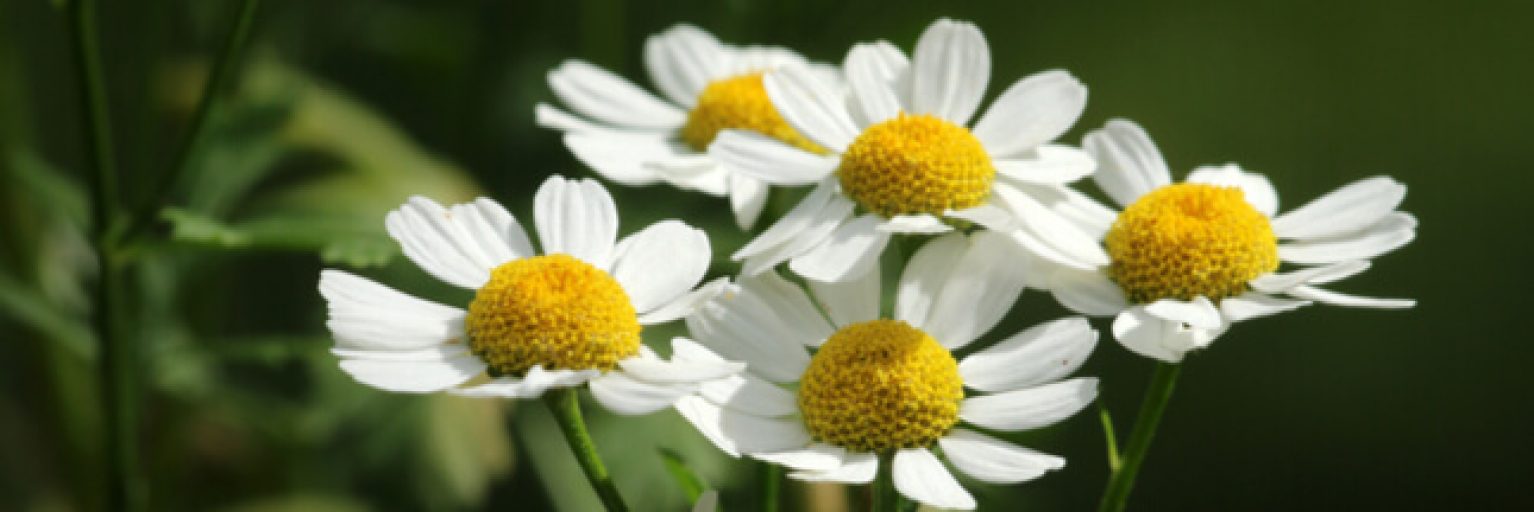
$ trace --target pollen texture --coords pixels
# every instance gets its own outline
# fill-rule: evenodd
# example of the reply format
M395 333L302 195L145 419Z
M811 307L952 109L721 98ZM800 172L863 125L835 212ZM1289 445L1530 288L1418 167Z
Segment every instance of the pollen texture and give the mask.
M792 128L780 115L767 96L762 79L762 73L758 72L717 80L709 84L698 97L696 105L689 113L687 120L681 131L681 138L688 146L697 151L704 151L721 130L730 129L748 130L763 134L801 149L819 154L826 152Z
M961 209L981 205L989 195L995 176L995 169L988 154L978 139L966 128L930 115L902 115L867 128L854 141L843 155L837 172L843 192L866 210L888 217L922 213L938 215L949 209Z
M636 354L640 346L640 325L631 302L619 283L606 272L565 254L555 254L510 261L493 270L489 282L479 289L468 310L466 326L471 351L487 363L493 375L523 376L532 366L540 365L547 369L613 369L619 360Z
M1202 295L1214 301L1248 291L1248 281L1278 268L1277 241L1267 218L1248 203L1238 188L1185 183L1166 186L1144 195L1119 214L1106 237L1106 247L1111 260L1109 275L1134 303L1146 303L1166 298L1186 300Z
M959 403L964 396L956 362L950 353L926 333L900 321L875 320L847 326L833 334L814 356L800 383L797 401L808 430L816 440L857 452L881 451L894 448L925 447L937 440L957 423Z

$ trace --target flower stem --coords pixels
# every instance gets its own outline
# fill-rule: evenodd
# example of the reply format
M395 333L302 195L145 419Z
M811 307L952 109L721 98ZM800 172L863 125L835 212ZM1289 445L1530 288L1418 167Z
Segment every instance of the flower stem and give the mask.
M1112 475L1099 506L1099 512L1119 512L1125 509L1128 498L1162 417L1172 396L1181 368L1180 364L1158 363L1138 414L1122 459L1122 464Z
M124 239L131 239L144 230L153 221L159 210L168 200L173 189L189 165L192 155L205 131L204 127L214 111L218 97L227 87L237 69L245 42L261 0L243 0L233 26L227 35L220 53L213 65L205 83L198 103L192 115L189 126L168 167L161 175L151 192L133 211L124 234Z
M1109 464L1110 474L1118 472L1122 465L1122 460L1119 451L1116 433L1111 415L1100 394L1096 402L1099 410L1099 415L1104 434L1107 459Z
M779 508L779 500L782 478L782 467L774 463L762 462L761 474L762 494L762 512L776 512Z
M885 512L898 510L898 495L893 485L892 472L894 451L879 453L879 459L877 473L871 489L871 512Z
M93 320L96 337L100 345L98 367L98 394L104 409L105 507L109 510L139 511L143 503L136 470L138 458L136 400L135 353L131 338L122 335L122 276L114 228L119 209L117 169L97 32L97 6L95 0L75 0L69 3L69 28L74 41L73 60L80 83L79 89L87 164L90 168L90 198L92 205L92 240L99 271L93 299Z
M578 390L571 388L548 391L543 398L560 427L571 449L581 466L586 476L606 508L609 512L624 512L628 510L601 459L583 421L580 407Z

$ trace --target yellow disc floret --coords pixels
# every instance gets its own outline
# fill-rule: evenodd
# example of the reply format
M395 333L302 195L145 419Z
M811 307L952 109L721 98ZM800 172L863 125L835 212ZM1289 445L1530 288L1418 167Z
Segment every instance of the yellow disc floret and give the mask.
M831 336L814 356L800 383L797 400L808 431L816 440L858 452L929 446L958 422L958 406L964 396L956 362L950 353L926 333L901 321L875 320L846 326Z
M781 116L768 98L763 84L762 73L755 72L717 80L709 84L698 97L696 105L689 113L687 120L681 131L681 139L696 151L704 151L721 130L730 129L748 130L763 134L804 150L816 153L825 153L823 149L794 130Z
M1109 275L1134 303L1146 303L1166 298L1185 300L1203 296L1215 301L1247 291L1249 281L1278 267L1277 242L1267 217L1253 208L1237 188L1185 183L1166 186L1145 194L1119 214L1106 237L1106 247L1111 260Z
M610 274L563 253L510 261L494 269L488 282L478 290L469 308L466 326L471 351L487 363L493 375L523 376L532 366L540 365L547 369L613 369L619 360L632 356L639 351L641 327L631 302L619 283Z
M991 192L996 171L988 154L978 139L966 128L930 115L900 115L895 118L868 127L856 138L843 155L837 172L843 192L866 210L888 217L905 214L941 214L946 210L967 208L981 205Z

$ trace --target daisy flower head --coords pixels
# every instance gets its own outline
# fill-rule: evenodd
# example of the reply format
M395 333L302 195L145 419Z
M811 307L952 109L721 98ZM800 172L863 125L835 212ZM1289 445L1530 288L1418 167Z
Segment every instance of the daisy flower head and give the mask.
M953 230L952 221L972 221L977 215L1027 215L1025 246L1037 251L1050 243L1049 231L1074 228L1040 205L1033 191L1057 187L1088 175L1096 164L1080 149L1049 143L1072 126L1084 108L1088 90L1073 75L1061 70L1044 71L1014 82L972 124L990 78L990 52L982 32L971 23L939 19L920 36L911 59L887 41L858 44L844 58L845 90L802 67L786 66L764 76L765 91L787 122L828 153L821 154L750 132L726 130L718 136L708 152L744 174L778 185L818 185L803 201L733 257L745 261L745 274L755 274L786 261L795 273L821 282L856 278L871 265L893 233L941 233Z
M1266 177L1231 164L1196 168L1182 183L1173 183L1168 167L1148 133L1131 120L1115 119L1085 137L1084 146L1101 164L1093 180L1122 210L1115 212L1078 194L1068 202L1084 230L1095 235L1101 244L1085 246L1090 260L1107 262L1089 269L1059 267L1047 279L1047 286L1062 304L1085 315L1115 316L1112 327L1116 339L1131 351L1163 361L1178 362L1191 350L1204 348L1236 322L1296 309L1316 302L1340 306L1392 309L1414 307L1413 300L1359 297L1319 287L1366 271L1371 259L1404 246L1414 238L1417 220L1409 213L1396 210L1406 195L1406 186L1384 175L1358 180L1280 216L1277 192ZM1280 272L1284 262L1295 268Z
M643 57L651 81L663 95L661 99L617 75L580 60L568 60L548 73L547 82L558 99L578 116L546 104L536 105L537 124L564 132L564 144L581 161L609 180L633 187L662 182L716 196L728 196L738 226L748 230L763 211L769 186L758 179L732 171L707 152L720 130L745 130L813 152L824 151L789 126L772 106L763 89L762 73L787 65L808 66L827 76L835 76L834 69L810 63L793 51L778 47L726 45L696 26L680 24L647 39Z
M663 360L641 343L642 326L680 319L727 282L721 280L694 291L710 261L710 246L704 233L675 220L660 221L618 242L618 214L610 196L597 182L552 176L536 192L534 219L544 252L537 254L521 224L499 204L487 198L448 207L418 196L386 216L386 228L412 262L439 280L475 292L466 309L420 299L339 269L322 271L319 288L329 307L328 326L334 336L341 369L360 382L383 390L408 393L448 392L465 396L535 398L550 389L588 384L597 401L618 414L641 414L664 408L705 381L725 377L742 369L734 363L694 364Z
M1023 448L974 430L1017 431L1044 427L1073 415L1097 397L1095 378L1060 380L1075 371L1092 352L1098 335L1083 317L1070 317L1034 326L960 360L951 351L965 346L992 329L1010 309L1025 286L1025 275L1012 261L1018 248L1002 234L984 231L970 235L953 232L934 239L914 253L895 290L893 318L880 318L879 271L838 283L808 282L809 293L772 271L746 277L686 318L689 330L716 362L727 359L747 362L747 372L703 385L699 394L683 398L674 407L705 435L731 456L745 455L791 468L791 478L865 484L874 479L882 460L889 462L895 488L912 500L942 508L973 509L976 503L933 452L935 446L954 468L980 481L1017 484L1064 466L1064 458Z

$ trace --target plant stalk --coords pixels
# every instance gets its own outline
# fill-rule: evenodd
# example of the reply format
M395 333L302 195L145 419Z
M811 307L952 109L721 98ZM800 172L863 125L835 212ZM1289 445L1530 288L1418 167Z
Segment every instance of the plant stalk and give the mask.
M886 512L897 511L899 506L899 497L894 487L892 475L894 452L890 450L879 454L879 459L877 473L871 489L871 511L876 512Z
M609 512L624 512L628 510L600 457L583 421L580 407L578 390L571 388L550 390L544 395L544 400L560 427L571 449L581 466L588 480Z
M1143 400L1122 458L1121 465L1112 475L1100 503L1099 512L1119 512L1124 510L1138 474L1152 442L1161 419L1169 403L1181 370L1180 364L1159 362L1152 377L1150 385Z

